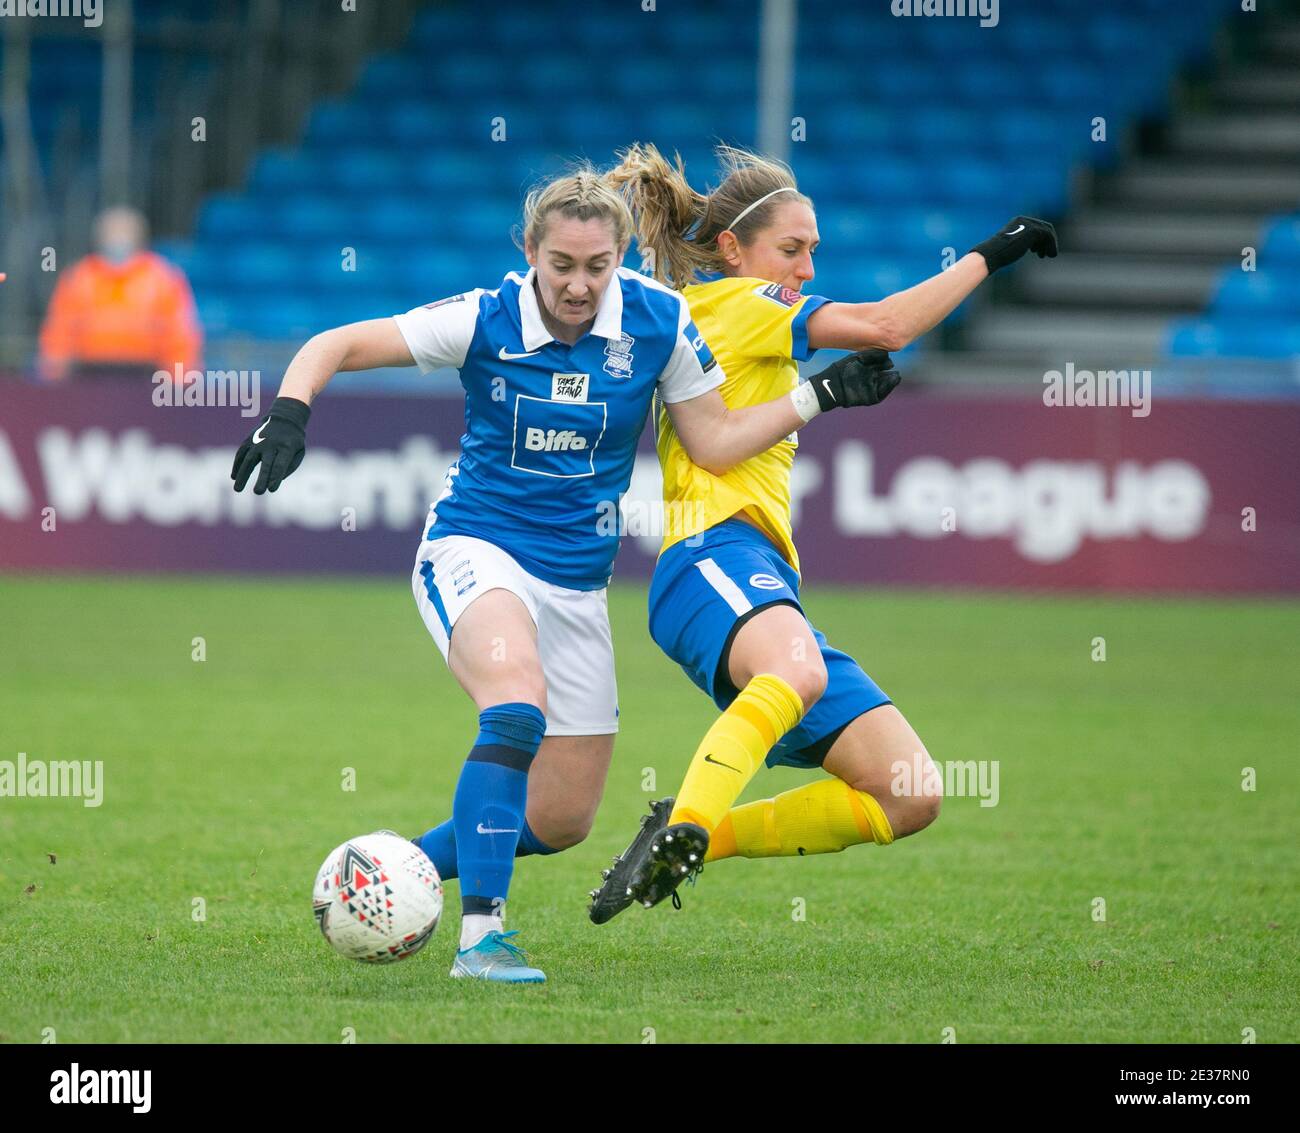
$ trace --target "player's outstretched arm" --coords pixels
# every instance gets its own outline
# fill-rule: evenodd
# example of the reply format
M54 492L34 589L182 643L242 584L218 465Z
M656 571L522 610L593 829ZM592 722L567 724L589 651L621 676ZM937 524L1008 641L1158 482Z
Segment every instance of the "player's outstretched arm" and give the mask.
M1054 226L1037 218L1017 216L998 232L979 244L949 268L908 289L871 303L827 303L812 314L808 321L808 343L815 348L900 350L941 322L993 272L1015 262L1028 252L1053 259L1059 252Z
M312 401L336 373L390 366L409 366L416 363L393 318L357 322L314 335L297 353L286 371L278 394L267 416L237 450L231 474L235 491L241 491L260 464L261 470L253 488L255 495L274 490L300 465L305 454L305 431Z
M788 395L758 405L729 410L717 389L692 399L666 405L669 417L688 455L695 464L716 475L722 475L732 467L768 449L809 422L814 416L832 409L875 405L885 397L901 380L891 358L884 351L872 350L848 355L799 385Z
M279 397L292 397L309 405L336 373L386 367L415 365L410 349L392 317L353 323L318 333L301 347L285 372L279 392Z

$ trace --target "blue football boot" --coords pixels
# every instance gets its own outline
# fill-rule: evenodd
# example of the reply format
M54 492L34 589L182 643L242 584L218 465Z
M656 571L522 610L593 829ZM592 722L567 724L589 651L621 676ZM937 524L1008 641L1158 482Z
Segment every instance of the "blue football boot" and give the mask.
M509 939L517 934L517 929L509 932L490 931L476 944L470 948L458 951L450 975L454 978L469 978L508 983L544 983L547 976L540 970L525 964L526 953Z

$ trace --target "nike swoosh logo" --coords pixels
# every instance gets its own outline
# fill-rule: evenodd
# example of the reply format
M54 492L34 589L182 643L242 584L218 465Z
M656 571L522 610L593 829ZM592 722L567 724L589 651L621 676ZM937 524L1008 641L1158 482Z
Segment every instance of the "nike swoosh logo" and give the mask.
M706 754L703 761L722 766L739 774L741 773L738 769L715 759L710 754Z
M832 401L836 401L835 397L830 385L829 379L823 379L822 384L827 394L831 399Z
M541 351L534 351L516 354L508 352L503 346L499 351L499 358L502 360L515 360L534 356Z
M1015 229L1007 233L1008 236L1017 234L1025 229L1025 226L1022 224Z
M490 834L511 833L519 833L518 829L509 829L487 828L480 822L476 828L478 833L486 835Z
M259 443L264 439L263 434L265 429L269 423L269 417L254 433L252 437L252 442L255 444Z

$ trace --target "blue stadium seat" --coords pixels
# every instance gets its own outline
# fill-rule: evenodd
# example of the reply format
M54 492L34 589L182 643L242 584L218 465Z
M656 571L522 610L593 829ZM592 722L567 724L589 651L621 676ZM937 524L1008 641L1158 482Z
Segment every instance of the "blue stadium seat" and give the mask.
M208 336L221 336L233 331L231 304L224 294L209 294L196 288L195 292L196 306L199 320Z
M307 241L331 240L342 245L355 238L360 228L356 218L356 210L323 189L316 194L304 195L286 203L279 218L276 230L290 240Z
M325 155L317 152L281 149L264 150L256 159L249 183L250 191L258 194L267 193L288 193L306 191L328 185L328 167L324 159Z
M242 294L285 289L292 286L301 273L301 259L283 247L272 244L250 243L232 246L223 257L223 267L229 282Z
M1001 44L1004 33L1002 27L988 28L981 27L977 19L922 18L913 21L919 48L938 60L945 60L986 54L994 42Z
M459 50L439 60L436 67L420 66L421 77L419 83L413 84L409 78L404 81L402 94L425 92L431 97L437 97L436 92L456 92L455 102L464 104L467 94L478 93L490 104L503 97L528 89L521 71L516 67L505 68L500 65L500 54L487 51ZM492 76L497 80L490 84L484 82L485 76Z
M1134 59L1139 52L1143 65L1124 67L1122 78L1139 79L1143 74L1160 76L1167 80L1181 56L1189 54L1191 47L1199 41L1210 42L1206 21L1180 13L1179 18L1170 19L1167 11L1163 15L1138 17L1122 13L1109 16L1102 15L1087 25L1086 33L1091 47L1103 60Z
M929 98L934 94L937 80L933 68L921 62L904 58L883 58L872 62L869 89L874 96L868 104L884 106ZM862 81L863 77L860 72L844 75L847 85Z
M757 63L752 53L747 55L731 55L710 59L707 64L698 68L691 76L692 87L719 106L724 107L730 102L749 108L753 105L752 93L757 79Z
M322 308L316 303L305 299L296 290L285 292L266 291L258 300L243 299L229 302L229 315L231 331L269 340L304 340L312 335L328 328L332 324L322 318Z
M419 63L416 59L405 56L385 56L371 60L363 71L359 89L381 97L430 95L438 88L438 79L448 73L444 68L451 68L461 56L453 55L441 61L437 69ZM363 99L363 104L370 103L372 99Z
M1039 108L1011 107L1000 111L987 126L996 144L1008 155L1019 154L1027 161L1039 156L1052 164L1068 164L1072 157L1082 154L1090 143L1090 117L1074 112L1061 113Z
M963 158L945 155L934 163L927 180L930 199L938 199L957 205L995 204L1006 200L1016 190L1003 163L987 158Z
M818 215L818 229L821 237L823 253L845 248L855 252L880 248L888 225L884 220L863 209L835 208Z
M1300 276L1291 271L1271 271L1265 268L1246 272L1238 266L1228 268L1222 277L1213 302L1213 311L1231 317L1253 313L1261 319L1285 315L1300 316Z
M380 243L401 245L424 239L430 230L432 221L439 210L431 200L415 196L396 196L389 194L380 194L364 211L365 229L368 237Z
M395 100L387 105L384 112L384 131L393 143L409 153L407 146L446 144L448 137L457 136L462 132L464 115L451 107L427 99L411 98Z
M854 199L887 205L910 204L924 189L926 173L923 163L916 159L886 152L860 161L856 167L843 162L842 186Z
M999 26L995 33L989 28L986 34L997 34L999 46L1004 45L1024 59L1021 65L1033 66L1039 58L1047 54L1059 55L1078 51L1080 37L1076 23L1053 18L1048 15L1030 12L1017 12L1014 18Z
M1300 358L1300 324L1268 323L1258 318L1246 320L1210 321L1193 319L1173 321L1166 344L1167 353L1174 356L1199 357L1250 357L1272 359Z
M1259 259L1270 266L1279 265L1290 265L1292 271L1300 267L1300 214L1281 218L1275 221L1266 229L1259 253Z
M930 104L919 108L904 118L903 125L908 142L923 154L939 149L946 151L959 150L983 151L988 145L987 130L989 123L989 115L958 106Z
M438 147L440 148L408 156L401 182L433 193L450 193L483 191L486 178L484 161L473 152L459 147ZM506 147L503 143L504 156L513 161L517 160L521 151L517 144Z
M307 141L329 148L337 146L376 141L376 133L383 129L383 116L363 102L353 101L332 101L319 104L312 112L307 132Z
M441 4L419 14L414 22L409 42L410 49L425 56L435 52L444 52L449 44L474 43L482 34L482 9L472 4Z
M199 234L203 237L221 244L250 238L258 235L272 226L275 218L264 201L247 197L228 194L223 194L209 198L202 208L197 226Z
M1031 73L1008 68L1004 63L993 61L963 61L954 66L949 77L955 93L962 101L977 107L994 105L999 109L1008 102L1031 106L1033 91L1029 77Z
M355 146L339 150L330 156L328 163L328 178L324 186L335 187L343 193L370 199L373 194L386 192L401 184L408 165L408 157L391 147Z
M984 238L1007 219L1005 206L982 209L961 206L948 208L907 207L899 210L884 228L891 235L882 238L882 245L909 256L915 261L926 259L933 265L932 272L939 269L942 250L951 246L959 257Z
M193 241L185 239L162 238L152 242L152 250L157 254L189 275L192 270L197 253Z
M863 277L867 293L863 298L878 298L910 287L935 274L942 266L934 259L923 259L913 257L882 261L868 268Z

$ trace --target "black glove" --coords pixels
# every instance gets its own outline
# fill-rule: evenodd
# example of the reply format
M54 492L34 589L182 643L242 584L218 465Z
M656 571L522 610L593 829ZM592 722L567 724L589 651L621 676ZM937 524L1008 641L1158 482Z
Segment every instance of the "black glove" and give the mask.
M821 411L844 407L872 406L883 400L898 384L901 379L890 356L882 350L874 349L845 356L810 378Z
M1040 258L1055 258L1058 253L1057 236L1053 225L1046 221L1031 217L1017 216L1005 225L1001 231L970 250L984 256L990 274L1013 263L1031 250Z
M235 491L242 491L257 465L261 462L261 470L254 488L254 494L263 494L267 491L275 492L282 481L301 465L305 452L305 428L311 412L307 404L294 398L276 397L266 419L245 440L236 454L231 474Z

